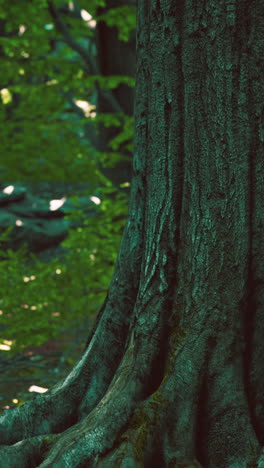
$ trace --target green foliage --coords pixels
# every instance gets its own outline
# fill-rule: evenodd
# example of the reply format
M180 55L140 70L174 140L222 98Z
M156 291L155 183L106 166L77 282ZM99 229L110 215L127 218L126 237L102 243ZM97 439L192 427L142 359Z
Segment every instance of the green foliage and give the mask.
M113 89L117 87L121 84L125 84L131 87L135 87L135 79L131 77L127 76L113 76L115 75L110 76L92 75L94 76L89 76L86 80L86 85L92 87L98 82L99 84L101 89Z
M135 29L136 25L136 7L131 5L126 5L110 9L107 13L101 15L100 20L103 20L109 27L116 26L118 29L118 35L119 39L126 42L129 40L131 31Z
M89 318L93 317L99 309L104 299L111 279L127 211L127 200L125 196L114 191L110 183L101 188L102 201L99 207L99 215L84 222L84 227L70 230L68 237L61 245L67 249L68 253L64 259L56 259L48 263L44 263L38 260L33 254L29 264L27 251L24 247L15 252L10 249L0 252L1 297L0 302L1 317L0 326L1 338L12 341L12 352L22 351L23 347L40 345L62 333L64 326L73 327L77 324L84 323L84 329L89 327ZM4 242L8 236L6 232L0 238L0 242ZM109 195L115 195L115 201L110 199Z
M123 152L125 150L131 152L132 154L134 147L133 143L134 129L134 119L128 116L123 116L122 121L122 129L109 143L110 148L114 151L121 147L122 147Z
M87 125L96 125L97 121L91 113L82 114L73 103L82 101L90 104L96 97L95 85L109 92L123 83L133 87L135 83L132 78L125 76L113 76L87 75L87 65L75 50L70 47L56 28L48 10L46 1L15 0L10 4L0 0L0 17L3 21L0 25L0 65L1 69L0 100L4 105L0 107L0 137L2 154L8 154L8 160L3 157L0 161L0 169L5 180L43 180L43 173L46 181L89 182L89 187L96 187L98 180L96 176L96 165L100 156L89 143L87 136ZM74 40L88 50L91 44L88 33L95 34L84 22L73 20L83 25L81 30L83 37L73 36L78 29L69 28ZM116 17L116 25L121 24L126 7L117 10L115 15L109 11L104 19L114 24ZM89 11L94 14L98 6L104 6L104 2L97 0L89 4ZM114 125L116 116L99 116L106 125ZM132 26L131 14L127 10L128 20ZM56 8L66 2L55 1ZM80 7L86 8L85 2L80 2ZM72 169L77 162L76 170ZM72 22L67 19L67 24Z
M82 112L76 103L94 104L98 86L108 92L123 84L134 87L134 81L131 77L90 75L87 64L81 56L67 44L51 18L46 0L15 0L11 2L0 0L0 65L1 69L0 98L0 132L1 148L0 171L2 181L48 181L87 182L90 196L94 189L101 200L98 216L86 221L83 228L71 230L63 245L69 253L66 257L43 263L32 255L30 262L26 246L14 252L3 248L11 230L0 235L0 267L1 288L0 309L0 340L12 340L12 351L16 352L24 346L39 345L60 334L65 327L73 326L77 322L84 322L84 328L89 326L89 317L94 316L100 307L106 294L113 270L127 210L127 201L124 195L115 192L110 182L106 180L98 170L99 163L105 167L113 167L123 156L124 151L133 149L133 119L123 114L103 114L94 116L92 106L88 112ZM110 10L97 20L103 20L110 26L118 26L120 40L127 41L131 31L135 26L135 12L133 8L125 6ZM109 144L110 152L100 153L95 150L89 140L86 129L89 124L96 127L98 123L119 128L120 132ZM87 50L91 50L93 30L73 19L66 18L73 40ZM106 5L105 0L91 0L88 6L86 1L78 0L80 8L87 9L95 17L98 8ZM58 9L65 4L64 0L53 0ZM81 209L74 215L83 218Z

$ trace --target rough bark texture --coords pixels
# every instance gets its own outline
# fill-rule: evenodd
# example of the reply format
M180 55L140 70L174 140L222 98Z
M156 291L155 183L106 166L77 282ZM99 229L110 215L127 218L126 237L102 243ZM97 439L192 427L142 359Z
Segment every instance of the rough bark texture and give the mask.
M32 467L174 467L239 468L264 467L264 359L264 253L263 230L264 196L263 125L263 87L261 71L264 6L256 0L246 1L138 0L136 128L136 148L129 215L109 292L81 360L66 379L43 395L15 410L5 412L0 421L0 467Z

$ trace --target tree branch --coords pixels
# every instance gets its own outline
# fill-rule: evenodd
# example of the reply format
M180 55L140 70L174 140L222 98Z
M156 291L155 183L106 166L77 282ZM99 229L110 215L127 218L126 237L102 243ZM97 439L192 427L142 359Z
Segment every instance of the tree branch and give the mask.
M62 34L66 43L82 57L86 65L88 64L89 69L85 71L93 75L100 74L95 62L92 59L91 55L79 44L75 40L70 33L68 28L62 20L59 14L52 1L53 0L47 0L48 8L52 18L57 28ZM95 84L97 92L100 93L103 97L109 101L112 107L115 112L124 112L124 110L112 92L100 89L99 83L97 81Z
M81 45L77 43L70 33L67 27L60 17L60 16L52 1L51 0L47 0L48 9L55 24L59 32L61 32L64 37L66 43L82 57L86 64L88 64L91 70L90 70L92 74L98 74L98 70L90 55L87 52Z

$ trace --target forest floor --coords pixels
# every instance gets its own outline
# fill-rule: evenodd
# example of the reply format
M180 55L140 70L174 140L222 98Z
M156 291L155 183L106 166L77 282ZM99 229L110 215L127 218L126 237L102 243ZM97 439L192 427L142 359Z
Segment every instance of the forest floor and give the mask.
M64 332L63 336L49 341L40 346L27 348L26 352L8 357L6 352L1 351L0 362L0 371L1 375L0 388L0 412L5 409L19 406L26 401L34 397L38 393L42 393L43 389L48 389L59 380L66 376L80 357L83 351L87 337L78 336L70 330Z

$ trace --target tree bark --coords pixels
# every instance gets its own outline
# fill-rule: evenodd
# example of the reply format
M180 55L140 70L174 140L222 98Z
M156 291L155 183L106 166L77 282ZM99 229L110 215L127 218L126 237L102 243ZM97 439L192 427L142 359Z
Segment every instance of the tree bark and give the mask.
M129 213L114 273L105 303L98 317L82 358L65 380L34 400L15 410L6 411L0 419L0 468L30 466L49 467L184 467L229 468L264 467L264 340L264 253L263 230L264 196L262 55L261 50L264 17L263 7L258 0L231 2L227 0L197 2L193 0L139 0L137 35L136 142Z

